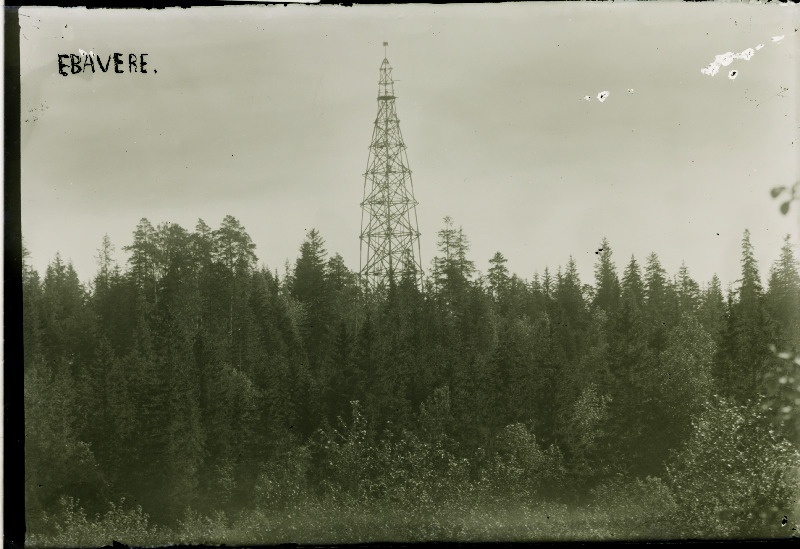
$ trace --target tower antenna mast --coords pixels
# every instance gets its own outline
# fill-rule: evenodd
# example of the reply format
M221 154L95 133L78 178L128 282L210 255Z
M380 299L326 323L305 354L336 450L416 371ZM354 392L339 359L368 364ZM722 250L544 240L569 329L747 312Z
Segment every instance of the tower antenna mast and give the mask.
M378 112L374 125L364 180L360 242L360 279L367 289L374 290L405 277L412 277L417 285L421 284L422 274L418 225L412 178L396 111L392 69L386 54L387 42L383 42L385 55L379 70Z

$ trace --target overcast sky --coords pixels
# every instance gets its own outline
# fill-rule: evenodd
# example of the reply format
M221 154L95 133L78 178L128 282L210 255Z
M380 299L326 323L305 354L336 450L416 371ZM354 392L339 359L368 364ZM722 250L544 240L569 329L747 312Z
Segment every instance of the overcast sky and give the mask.
M396 80L397 110L414 180L424 267L430 265L443 216L450 215L472 241L471 257L484 273L495 250L504 253L511 271L527 279L547 266L554 270L574 256L584 282L592 282L596 250L603 236L609 238L620 273L633 253L640 262L653 250L671 275L684 259L693 277L703 284L716 272L726 284L738 278L742 232L749 227L763 277L778 255L784 233L798 243L798 208L782 217L768 190L799 178L800 10L797 5L516 3L480 5L322 7L318 6L238 7L127 11L44 8L20 9L22 85L22 233L34 267L42 273L57 251L73 262L83 282L94 276L96 251L107 232L121 264L138 220L171 221L192 230L200 217L215 229L227 213L239 218L256 244L259 261L282 272L286 259L293 263L307 230L319 229L330 253L340 252L351 269L358 270L363 178L377 105L377 79L386 41ZM58 75L57 55L84 49L105 58L112 53L147 53L149 74ZM720 54L759 46L750 60L736 59L713 77L700 72ZM611 95L602 103L595 96L606 89Z

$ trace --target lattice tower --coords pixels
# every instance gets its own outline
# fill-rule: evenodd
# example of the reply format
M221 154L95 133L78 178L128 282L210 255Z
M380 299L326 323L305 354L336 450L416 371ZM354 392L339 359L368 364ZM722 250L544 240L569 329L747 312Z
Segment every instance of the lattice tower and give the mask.
M404 275L414 273L417 283L421 282L422 272L418 225L411 173L396 111L392 68L385 56L379 70L378 113L375 121L364 180L360 242L360 272L362 283L372 290L389 283L390 275L397 281Z

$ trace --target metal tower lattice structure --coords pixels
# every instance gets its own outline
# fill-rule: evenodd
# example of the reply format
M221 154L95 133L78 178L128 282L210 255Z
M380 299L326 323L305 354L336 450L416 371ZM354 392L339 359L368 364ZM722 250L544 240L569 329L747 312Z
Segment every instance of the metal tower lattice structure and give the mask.
M422 276L418 225L411 173L395 107L394 83L391 66L385 55L379 70L378 112L375 122L364 181L360 243L360 274L362 283L368 288L374 289L388 284L391 275L396 280L413 271L419 284Z

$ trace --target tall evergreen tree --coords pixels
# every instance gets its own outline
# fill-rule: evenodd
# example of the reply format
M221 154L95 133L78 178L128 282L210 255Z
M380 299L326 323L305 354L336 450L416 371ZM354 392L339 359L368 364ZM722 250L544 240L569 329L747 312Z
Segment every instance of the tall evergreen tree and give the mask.
M468 259L467 255L471 246L468 238L460 226L457 232L455 255L456 264L461 277L466 280L470 280L475 270L474 262Z
M456 244L457 232L453 225L452 217L446 216L443 221L444 226L437 232L437 247L439 255L434 258L432 262L432 271L435 285L440 291L445 285L450 275L451 268L456 254Z
M433 267L434 283L447 302L463 296L468 282L474 272L474 262L466 258L470 247L469 241L461 227L455 229L451 218L447 215L444 219L444 226L438 233L437 247L440 255L434 258Z
M94 290L96 296L108 291L111 284L111 278L117 267L114 257L114 247L107 233L103 238L101 246L96 257L97 260L98 270L94 280Z
M643 313L647 328L649 342L652 349L658 353L666 347L668 332L677 321L677 315L675 293L656 254L652 253L648 256L645 268L644 286L645 299Z
M231 356L237 354L236 364L241 365L241 358L234 350L234 330L241 327L235 326L235 319L239 317L235 312L242 312L245 302L242 298L245 294L244 290L256 263L255 245L239 221L228 214L224 219L219 229L213 232L214 246L212 250L212 256L216 265L221 267L220 273L226 285L228 330L229 344L231 348Z
M588 326L590 318L586 303L583 297L581 283L574 259L570 257L564 273L558 272L555 290L555 299L557 308L556 319L557 332L568 361L576 360L580 356L583 349L583 333Z
M741 276L738 287L729 300L727 321L716 362L717 379L723 393L741 401L756 397L761 387L764 373L765 360L768 355L769 335L765 321L764 300L763 291L749 231L745 230L742 241Z
M506 266L507 261L501 252L496 252L490 261L490 266L487 276L490 294L495 301L498 301L507 289L510 280L509 276L509 272Z
M677 276L675 284L679 308L681 315L688 314L695 314L699 306L700 294L700 289L698 283L691 278L686 264L682 263Z
M553 292L554 288L552 277L550 274L548 267L545 267L543 274L542 281L542 291L546 297L550 297Z
M640 311L644 304L644 298L645 294L644 285L641 276L641 270L634 256L632 256L624 272L622 283L622 291L621 298L631 307Z
M800 274L798 274L798 263L788 234L784 240L780 256L771 269L767 292L765 298L765 303L771 322L772 339L777 347L787 351L800 352Z
M612 250L607 239L604 237L597 252L598 259L595 265L595 295L593 305L603 310L607 313L613 312L618 307L620 296L620 286L615 266L612 259Z
M71 262L65 263L57 253L55 259L48 265L42 286L42 304L41 315L42 329L40 341L45 360L52 365L63 360L69 365L74 375L82 365L93 358L93 340L96 327L86 305L89 297L84 286L80 282Z
M130 266L129 275L139 290L143 292L148 300L152 298L152 302L157 310L158 306L158 240L156 230L147 218L142 218L135 230L132 244L123 248L131 254L128 261Z
M700 299L698 310L699 320L708 334L709 332L719 348L726 316L725 299L723 293L721 283L716 273L703 290Z
M316 229L311 229L300 248L300 256L297 258L291 280L291 294L303 304L305 311L304 323L302 327L304 341L311 364L315 367L319 365L324 358L322 354L324 349L328 342L331 300L330 287L326 279L326 264L327 252L324 246L324 240Z
M28 264L29 253L23 243L22 250L22 292L23 340L24 368L26 372L36 361L40 361L41 346L42 282L37 271Z

